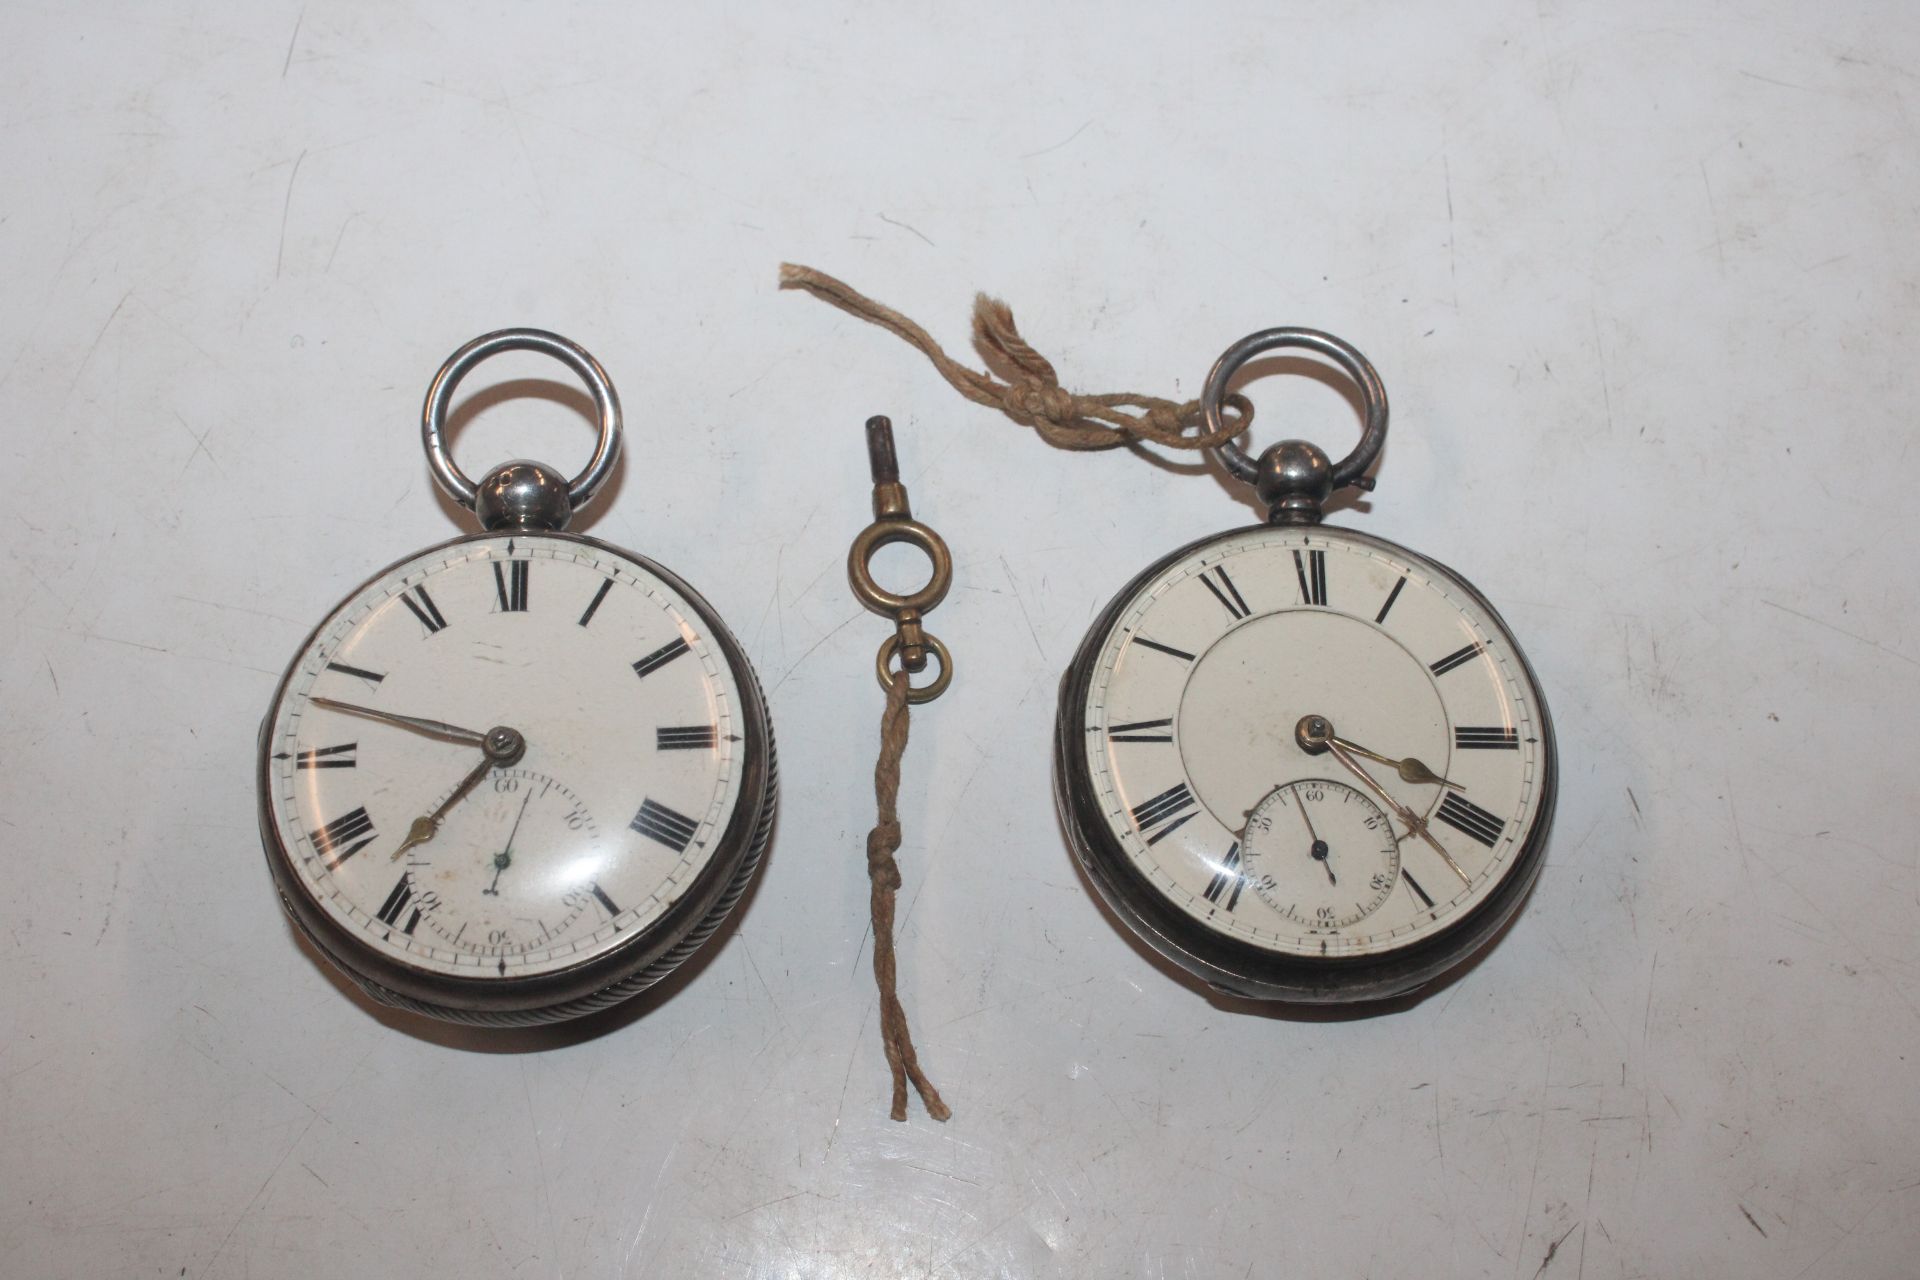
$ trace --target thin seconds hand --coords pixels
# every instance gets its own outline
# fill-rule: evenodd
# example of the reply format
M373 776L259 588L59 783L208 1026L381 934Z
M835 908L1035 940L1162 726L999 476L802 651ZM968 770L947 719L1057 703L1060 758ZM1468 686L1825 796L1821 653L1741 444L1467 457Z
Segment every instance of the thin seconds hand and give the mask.
M502 851L494 856L495 875L491 884L482 894L498 896L497 887L501 873L511 864L511 850L526 809L532 797L532 792L529 787L505 845Z
M1330 883L1337 885L1337 878L1330 864L1329 848L1324 841L1319 838L1306 811L1305 803L1299 792L1299 785L1297 782L1291 789L1295 799L1296 807L1306 825L1312 842L1309 852L1312 857L1321 862L1329 877Z

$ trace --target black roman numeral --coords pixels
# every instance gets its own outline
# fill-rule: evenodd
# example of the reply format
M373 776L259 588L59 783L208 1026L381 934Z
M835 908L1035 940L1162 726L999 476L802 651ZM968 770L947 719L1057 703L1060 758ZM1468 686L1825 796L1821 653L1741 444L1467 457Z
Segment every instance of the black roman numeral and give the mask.
M429 636L446 627L447 623L424 586L416 586L403 592L400 598L426 629Z
M1476 641L1461 648L1431 664L1430 669L1435 676L1443 675L1470 661L1484 651L1484 644Z
M656 745L658 750L709 750L717 744L717 727L710 725L671 727L661 727L656 730Z
M590 891L603 907L610 917L618 916L619 910L607 894L596 882L589 886Z
M1460 749L1500 749L1517 750L1519 745L1517 729L1511 727L1495 726L1480 727L1472 726L1455 727L1454 734L1456 747Z
M587 627L613 585L613 578L604 579L584 611L578 620L578 626Z
M1408 579L1404 574L1393 586L1381 608L1376 616L1376 624L1382 624L1405 586Z
M1162 653L1190 662L1195 658L1194 654L1136 635L1132 638L1132 642Z
M1303 553L1296 549L1293 553L1300 585L1302 602L1309 605L1323 606L1327 605L1325 550L1313 549Z
M1247 617L1251 612L1237 588L1222 566L1216 566L1201 573L1201 580L1217 600L1236 621Z
M357 743L347 743L302 751L296 756L296 768L301 769L350 768L356 767L357 759L356 755Z
M317 854L322 857L328 870L335 870L349 858L374 840L374 826L365 809L361 806L307 835Z
M327 669L361 679L376 687L384 680L384 673L378 673L341 663L333 662L326 663Z
M630 824L630 828L643 834L678 852L684 852L699 825L693 820L649 798L645 800L634 820Z
M1152 845L1194 817L1198 811L1195 800L1187 784L1183 782L1133 808L1131 815L1137 830L1147 836L1146 843Z
M1245 883L1245 878L1238 870L1241 862L1240 843L1234 842L1223 860L1220 870L1213 876L1204 892L1204 897L1217 905L1230 884L1232 891L1224 908L1230 913L1235 909Z
M1108 726L1109 742L1172 743L1170 718ZM1163 733L1156 730L1168 730Z
M1435 902L1403 866L1401 874L1411 891L1422 903L1426 908L1431 909Z
M690 650L688 640L683 636L678 636L672 641L632 664L633 669L638 676L644 678Z
M397 924L401 915L407 907L413 896L409 875L403 874L392 890L378 914L378 919L384 924L391 927ZM421 913L416 908L403 932L411 936L419 921Z
M528 587L530 562L525 560L513 560L504 566L497 560L492 564L497 596L497 608L499 612L524 612L527 608Z
M1504 820L1449 791L1435 813L1435 817L1490 848L1497 842L1505 826Z

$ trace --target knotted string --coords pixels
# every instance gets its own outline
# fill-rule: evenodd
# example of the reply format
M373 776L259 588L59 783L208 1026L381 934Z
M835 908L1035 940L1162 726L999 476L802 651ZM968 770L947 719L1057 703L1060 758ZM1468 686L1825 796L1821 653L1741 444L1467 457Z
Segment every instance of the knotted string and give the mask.
M801 265L781 264L780 288L803 290L855 316L889 330L919 349L959 393L1035 429L1049 445L1074 450L1101 450L1148 442L1175 449L1197 450L1215 447L1243 433L1252 419L1252 404L1236 394L1225 397L1233 412L1216 431L1207 431L1199 400L1177 401L1131 393L1088 395L1064 390L1054 366L1021 337L1009 306L982 293L976 296L972 320L973 343L988 369L980 372L954 361L922 326L835 278ZM898 992L894 931L897 893L902 882L895 855L902 842L897 803L909 722L909 674L901 670L888 683L875 780L877 820L867 839L874 973L879 994L881 1034L892 1077L891 1119L907 1119L907 1085L910 1080L933 1119L945 1122L952 1112L920 1067Z
M972 319L973 341L990 372L971 369L950 358L926 330L904 315L869 298L838 279L803 265L781 264L780 288L803 290L855 316L889 330L919 349L954 388L972 401L1002 411L1017 422L1035 428L1048 443L1065 449L1094 450L1121 447L1144 441L1175 449L1196 450L1217 447L1244 432L1252 420L1252 404L1236 394L1225 398L1234 412L1215 433L1206 430L1199 400L1179 402L1135 393L1082 394L1065 391L1052 364L1022 338L1007 304L984 294L976 295Z
M944 1123L952 1113L919 1065L904 1009L898 996L894 937L896 896L902 880L894 854L903 841L897 806L901 777L901 762L909 735L908 673L902 669L889 683L881 725L881 747L875 771L877 822L866 839L873 935L873 969L879 993L881 1034L892 1077L891 1119L903 1122L907 1117L907 1083L910 1078L931 1117Z

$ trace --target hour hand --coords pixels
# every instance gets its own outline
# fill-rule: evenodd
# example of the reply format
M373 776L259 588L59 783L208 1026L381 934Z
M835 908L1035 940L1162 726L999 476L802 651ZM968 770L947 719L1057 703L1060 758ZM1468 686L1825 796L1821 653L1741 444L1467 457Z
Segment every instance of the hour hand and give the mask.
M1467 788L1438 774L1417 757L1396 758L1379 753L1333 734L1331 726L1324 718L1311 716L1302 719L1295 731L1302 747L1313 753L1332 746L1340 748L1350 753L1394 768L1401 780L1413 784L1432 784L1464 792Z
M1331 740L1353 753L1392 767L1403 781L1415 784L1434 784L1462 792L1467 788L1433 772L1424 762L1413 756L1397 759L1379 754L1342 739Z
M525 751L525 741L518 732L509 728L498 727L482 738L483 757L431 814L414 820L406 838L393 854L391 860L396 861L410 849L433 839L443 818L493 767L510 765L518 760Z

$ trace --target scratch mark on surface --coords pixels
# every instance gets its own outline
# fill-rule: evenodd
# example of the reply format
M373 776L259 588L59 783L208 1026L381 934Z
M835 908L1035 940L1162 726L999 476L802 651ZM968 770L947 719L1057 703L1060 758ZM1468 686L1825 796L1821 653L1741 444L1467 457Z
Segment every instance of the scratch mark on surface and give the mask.
M1455 251L1455 218L1454 203L1451 188L1450 165L1450 154L1443 150L1443 166L1448 224L1448 246L1450 285L1452 290L1454 311L1458 312L1459 308Z
M1093 118L1089 118L1065 138L1058 142L1038 150L1022 154L1019 158L1025 159L1032 158L1047 154L1064 147L1075 140L1094 122Z
M1884 1194L1864 1212L1803 1269L1795 1275L1795 1280L1799 1280L1815 1271L1819 1264L1841 1244L1849 1238L1875 1213L1886 1198Z
M1724 237L1721 231L1717 210L1717 205L1704 159L1698 165L1709 208L1710 221L1714 235L1714 246L1719 265L1724 274L1726 264L1724 245Z
M843 1081L843 1086L826 1150L830 1152L835 1141L844 1111L846 1097L850 1084L851 1073L862 1046L865 1028L877 1001L877 996L875 1001L870 1001L862 1018L859 1030L854 1039L854 1045L850 1051L848 1065Z
M1523 1223L1521 1244L1523 1248L1527 1230L1527 1223L1530 1219L1536 1191L1539 1165L1544 1142L1544 1129L1547 1111L1546 1096L1550 1083L1553 1049L1549 1046L1544 1069L1538 1104L1538 1122L1536 1132L1536 1143L1530 1176L1528 1197L1526 1203L1526 1218ZM1554 1249L1550 1248L1547 1255L1547 1261L1551 1260ZM1516 1273L1521 1262L1516 1257ZM1541 1271L1546 1266L1543 1261Z
M793 673L821 646L858 618L865 616L865 610L861 608L824 635L812 645L788 668L768 691L769 697L780 688Z
M537 1164L540 1176L545 1222L547 1229L549 1246L557 1260L559 1253L558 1242L552 1213L551 1188L544 1163L544 1156L527 1077L525 1062L520 1064L520 1074Z
M293 619L266 611L233 604L182 595L175 593L172 598L183 602L196 604L224 611L230 611L265 618L292 626L300 625Z
M883 212L878 212L877 216L884 222L909 231L931 247L937 247L926 235L913 226L889 217Z
M206 439L215 428L211 425L203 432L195 432L191 426L177 410L170 410L181 427L194 439L195 443L180 471L180 475L184 476L192 464L195 457L204 454L212 466L224 476L224 472L206 444Z
M1023 618L1040 658L1045 661L1047 656L1043 647L1038 639L1037 632L1032 622L1031 617L1025 606L1023 597L1015 581L1006 557L1002 555L999 559Z
M805 1190L801 1190L758 1204L749 1207L727 1217L722 1221L732 1221L738 1218L805 1195L815 1194Z
M304 1127L261 1183L252 1197L237 1215L206 1265L205 1270L210 1273L240 1225L248 1217L293 1153L302 1143L314 1125L318 1123L320 1117L317 1111L312 1114Z
M1534 1274L1536 1280L1553 1260L1562 1244L1579 1224L1569 1227L1561 1237L1550 1244L1540 1265Z
M1766 1239L1767 1234L1763 1227L1759 1224L1750 1211L1748 1211L1744 1205L1740 1204L1738 1206L1742 1214L1753 1228Z
M498 103L507 113L530 178L535 197L544 211L547 207L544 188L521 122L522 112L514 106L503 83Z
M1821 92L1804 85L1795 84L1756 73L1742 68L1738 74L1765 83L1802 92L1816 93Z
M784 1028L788 1025L779 1000L772 991L753 955L746 934L743 932L738 935L744 957L767 997L770 1005Z
M116 862L114 866L113 881L109 891L105 916L100 930L96 937L94 946L97 947L111 925L114 904L117 898L117 893L121 870L120 864Z
M1823 620L1769 600L1761 599L1762 603L1876 649L1911 665L1920 666L1920 659L1916 659L1869 638L1841 628Z
M1631 787L1627 787L1626 791L1629 797L1635 816L1636 827L1642 827L1643 812Z
M1649 1037L1651 1009L1654 996L1655 981L1660 953L1657 947L1653 955L1650 969L1648 990L1643 1017L1642 1042L1644 1048Z
M1731 776L1727 775L1724 780L1727 802L1737 851L1740 855L1743 871L1750 875L1748 867L1748 851L1740 821Z
M130 288L121 298L100 328L76 369L67 389L69 396L77 384L100 345L106 333L126 303L134 294Z
M977 1181L963 1177L957 1174L904 1160L902 1164L906 1167L931 1174L935 1176L960 1182L972 1186L978 1187L984 1185Z
M304 22L305 6L303 5L296 22L289 40L281 75L283 80L287 77L301 28Z
M1597 307L1590 302L1590 320L1594 337L1596 357L1598 362L1604 409L1609 432L1614 429L1614 419L1611 404L1609 380L1605 348L1598 322Z
M344 237L345 232L354 220L360 217L363 211L356 210L342 222L323 269L323 274L329 273Z
M275 279L280 278L283 266L286 231L290 211L291 199L299 170L308 152L304 148L294 162L283 199L283 207L279 241L276 257Z

